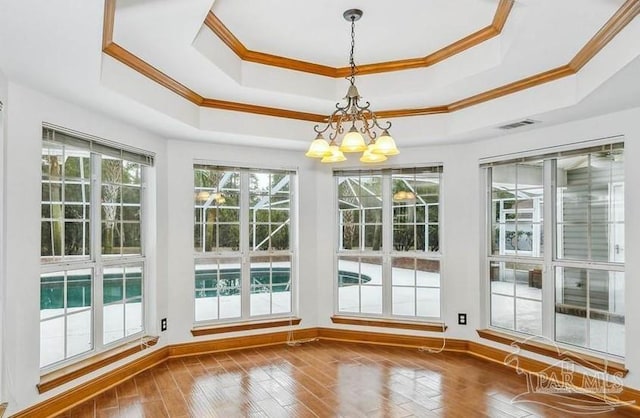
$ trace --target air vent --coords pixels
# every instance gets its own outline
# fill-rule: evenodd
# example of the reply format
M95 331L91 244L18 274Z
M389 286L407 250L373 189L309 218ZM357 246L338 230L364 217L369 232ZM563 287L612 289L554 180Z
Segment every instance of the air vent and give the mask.
M508 130L530 125L538 123L540 123L540 121L533 120L529 119L525 119L520 121L504 125L503 126L499 126L498 129Z

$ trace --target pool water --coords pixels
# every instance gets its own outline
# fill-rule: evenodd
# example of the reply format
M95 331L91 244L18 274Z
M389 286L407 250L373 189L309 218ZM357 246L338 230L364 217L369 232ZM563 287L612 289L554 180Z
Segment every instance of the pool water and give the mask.
M195 271L195 278L196 298L222 296L240 294L240 268L233 268L220 270L212 269ZM126 286L122 285L124 281L123 274L104 274L103 301L105 305L110 303L142 297L142 273L126 273ZM290 291L290 267L253 267L250 274L251 293L272 292L283 292ZM67 292L67 308L91 306L92 296L92 288L91 275L69 275L66 280ZM64 276L57 276L41 277L40 309L60 309L65 307L64 301L65 285ZM368 276L349 271L339 270L339 287L366 283L372 279Z

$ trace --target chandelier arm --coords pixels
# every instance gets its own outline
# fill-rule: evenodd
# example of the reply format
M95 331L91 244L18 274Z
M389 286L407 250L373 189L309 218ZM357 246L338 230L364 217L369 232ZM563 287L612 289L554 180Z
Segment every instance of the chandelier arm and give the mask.
M329 138L330 142L332 142L336 140L338 136L344 133L344 129L343 124L345 118L349 116L347 114L343 112L339 116L335 126L334 131L329 134Z
M330 126L330 122L329 122L323 127L325 128L321 129L319 124L316 124L314 127L314 131L318 134L322 134L326 132L329 128Z
M370 106L370 102L366 101L364 105L360 105L359 101L357 100L356 99L355 104L356 108L361 111L363 111L368 110Z
M383 130L388 130L390 129L392 125L390 121L386 121L386 123L384 126L380 125L376 116L374 115L373 119L374 123L375 126L379 129L385 131Z
M351 102L350 98L344 106L340 106L340 104L339 102L335 104L335 106L336 110L341 111L347 111L351 105L350 100Z
M371 130L368 124L364 123L362 128L361 131L364 135L365 132L371 141L375 141L375 140L377 136L376 132Z
M372 111L367 108L366 108L361 111L361 118L363 121L369 128L370 129L374 127L374 122L376 118L376 116Z
M376 136L377 136L375 132L371 130L374 127L369 122L370 117L367 115L372 114L369 110L364 112L359 112L356 116L356 120L361 122L362 127L358 128L359 132L368 136L370 140L375 140Z
M319 124L316 124L313 129L318 134L322 134L328 130L329 126L328 122L323 129L321 129Z
M345 114L346 114L346 110L343 108L338 108L329 116L327 122L321 130L319 123L314 126L314 131L319 134L323 134L330 128L337 130L337 120ZM337 117L339 113L341 116Z
M362 113L366 116L363 116L368 120L370 120L369 127L369 129L374 129L372 128L376 127L382 131L390 129L392 125L390 121L387 121L385 125L381 125L378 119L376 114L367 108L362 109Z

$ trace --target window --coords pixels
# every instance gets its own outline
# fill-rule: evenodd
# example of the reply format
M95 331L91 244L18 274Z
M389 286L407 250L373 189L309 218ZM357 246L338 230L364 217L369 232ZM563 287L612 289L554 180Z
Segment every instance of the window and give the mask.
M80 135L46 127L43 131L41 219L41 262L42 266L40 300L41 317L40 326L41 354L40 367L47 368L88 352L99 351L105 346L140 334L144 328L143 286L145 261L142 238L144 169L153 162L152 156L116 148L113 144Z
M342 314L372 316L415 318L440 318L440 251L439 219L441 166L416 169L353 171L336 171L337 211L339 233L337 271L338 300L337 311Z
M490 324L495 327L552 338L556 341L618 356L624 356L624 172L623 144L614 144L511 162L495 163L487 167L490 183L490 252L488 257L490 285Z
M491 325L539 336L542 332L542 279L541 275L544 265L542 257L544 250L541 240L543 229L543 160L535 160L528 162L498 165L491 169L492 179L491 228L493 232L490 261L491 293Z
M295 173L282 170L256 170L195 164L194 170L195 318L195 322L230 321L288 315L292 313L293 260L295 255L291 222L293 213L292 194L294 189Z

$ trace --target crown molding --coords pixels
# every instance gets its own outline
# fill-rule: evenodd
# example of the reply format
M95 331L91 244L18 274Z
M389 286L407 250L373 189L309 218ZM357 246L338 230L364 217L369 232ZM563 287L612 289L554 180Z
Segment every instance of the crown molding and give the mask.
M223 110L243 112L269 116L300 120L322 123L324 123L328 120L328 116L324 115L310 113L278 108L222 100L205 98L199 105L202 107Z
M524 90L566 77L576 74L576 70L571 69L567 64L559 67L524 78L515 82L504 85L452 103L447 106L449 112L453 112L459 110Z
M627 0L606 23L585 45L573 58L568 64L571 69L577 72L582 68L610 41L625 27L640 13L640 1L636 0Z
M327 66L265 53L257 51L248 50L240 41L211 10L203 23L242 60L255 63L304 72L330 77L337 77L337 68Z
M148 78L159 84L169 90L191 102L199 106L203 105L204 99L203 97L179 82L164 73L124 48L114 42L110 42L107 46L103 48L103 52ZM105 3L110 3L110 0Z
M105 0L105 8L103 20L103 26L102 47L103 51L109 47L113 42L113 32L114 28L115 16L116 0Z
M503 29L515 0L500 0L491 24L426 56L376 63L358 65L358 75L364 75L382 73L428 67L480 44L500 34ZM241 60L329 77L342 78L350 75L351 67L333 67L256 51L250 50L234 35L211 10L203 23L238 56Z
M448 104L421 108L392 109L375 112L379 118L393 118L450 113L569 76L575 75L623 29L640 13L640 0L627 0L618 10L567 64L464 98ZM322 123L326 122L328 117L324 115L285 109L204 97L162 72L113 41L113 35L116 0L105 0L105 7L102 50L106 54L198 106L207 108L248 113ZM493 22L488 28L494 28L496 24L502 29L513 4L513 0L501 0ZM377 67L377 72L396 71L402 66L417 65L414 59L388 63L370 64ZM479 33L490 29L485 28L458 42L457 48L469 48L477 44L477 39L489 35ZM427 56L440 61L457 53L455 48L447 51L448 47ZM269 56L276 61L281 58L295 66L317 65L275 56ZM229 31L223 41L229 45L236 37ZM360 67L360 75L366 69L366 65ZM434 58L433 54L442 54Z

